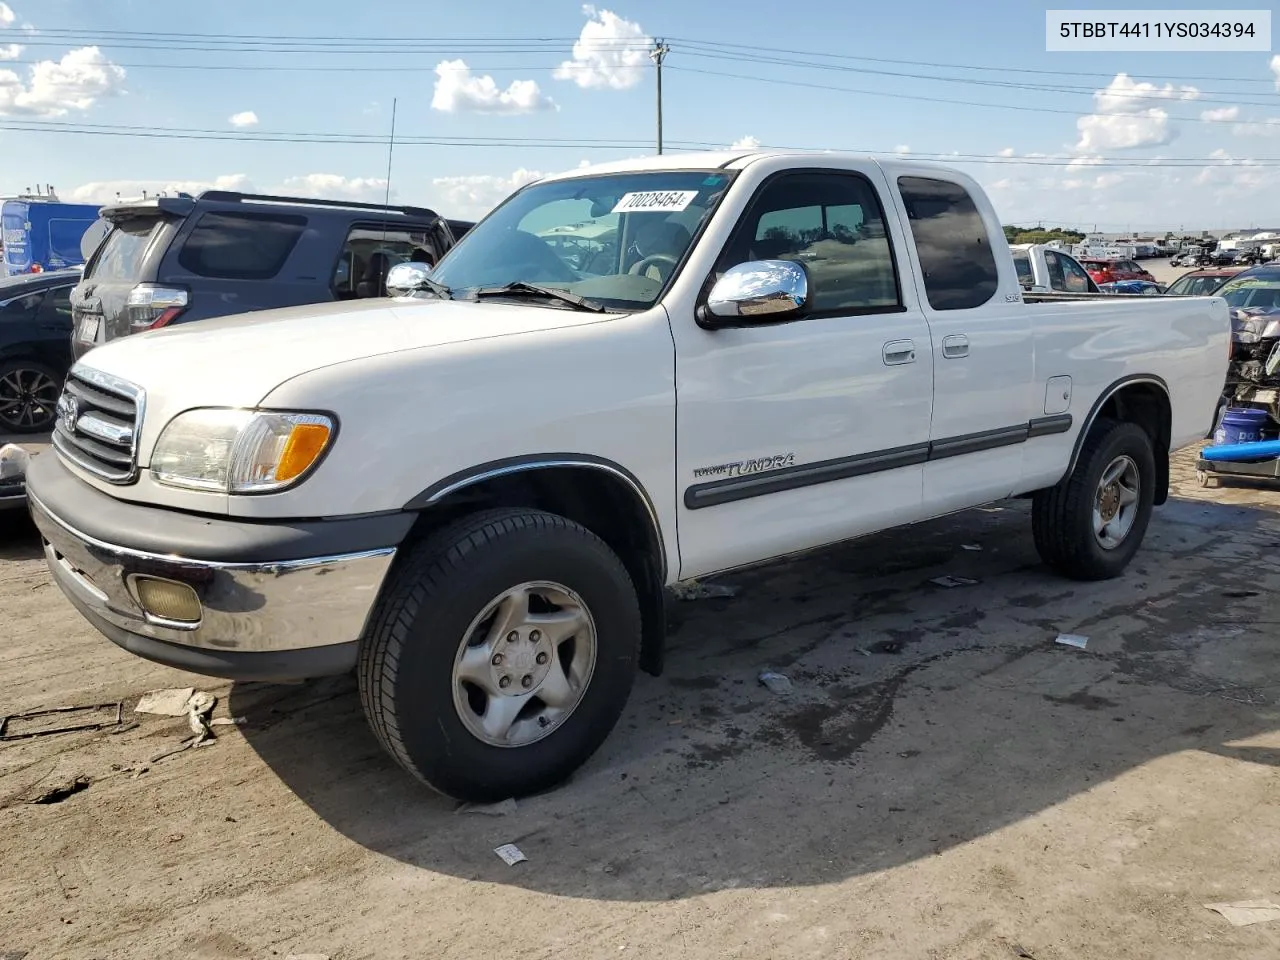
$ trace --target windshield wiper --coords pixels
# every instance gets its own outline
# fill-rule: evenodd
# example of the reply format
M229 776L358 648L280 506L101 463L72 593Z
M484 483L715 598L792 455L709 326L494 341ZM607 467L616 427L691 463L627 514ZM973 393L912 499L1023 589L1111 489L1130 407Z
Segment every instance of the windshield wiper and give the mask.
M432 279L424 277L419 280L417 289L421 290L425 289L441 299L449 300L453 299L452 292L448 286Z
M592 312L605 312L605 308L600 304L569 292L524 281L518 280L503 286L480 288L475 291L474 296L478 299L489 297L538 297L555 300L572 306L577 309Z

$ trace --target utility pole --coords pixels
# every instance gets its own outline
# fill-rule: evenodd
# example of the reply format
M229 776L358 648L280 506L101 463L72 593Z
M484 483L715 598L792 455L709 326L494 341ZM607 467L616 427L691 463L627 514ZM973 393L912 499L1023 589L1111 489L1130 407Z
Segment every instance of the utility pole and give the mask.
M660 39L656 41L654 49L649 53L650 58L656 65L657 117L657 152L660 156L663 152L663 107L662 84L662 66L665 56L670 52L670 48L666 45L664 41Z

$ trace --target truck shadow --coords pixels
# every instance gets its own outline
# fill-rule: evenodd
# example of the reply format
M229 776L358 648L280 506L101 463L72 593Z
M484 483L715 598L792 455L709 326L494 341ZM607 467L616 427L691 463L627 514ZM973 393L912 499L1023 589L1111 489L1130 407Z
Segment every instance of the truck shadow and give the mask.
M43 556L39 534L25 507L0 510L0 562L11 561L34 560Z
M1238 742L1277 727L1271 705L1280 686L1280 671L1269 636L1280 612L1280 575L1266 558L1280 519L1268 509L1175 499L1158 512L1146 546L1125 578L1098 585L1058 581L1037 564L1024 503L975 511L721 579L739 596L680 603L665 677L639 679L623 720L600 752L571 782L502 816L460 813L387 760L365 725L349 677L287 688L238 683L231 692L231 711L250 716L245 738L286 785L330 826L369 849L429 871L579 898L656 902L724 889L822 884L898 866L1014 825L1163 756L1194 750L1276 766L1280 753ZM791 692L775 694L756 681L766 667L789 676ZM491 850L515 842L531 862L508 868ZM1059 632L1089 636L1084 650L1053 643ZM980 581L948 589L927 582L944 574Z

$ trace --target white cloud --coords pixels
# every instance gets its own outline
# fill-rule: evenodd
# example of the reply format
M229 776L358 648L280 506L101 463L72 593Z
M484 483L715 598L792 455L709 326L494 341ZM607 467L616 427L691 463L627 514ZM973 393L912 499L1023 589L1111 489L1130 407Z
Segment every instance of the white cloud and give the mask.
M1113 149L1130 149L1168 144L1176 132L1169 127L1169 113L1152 103L1156 101L1182 101L1198 99L1200 93L1196 87L1167 84L1162 87L1146 82L1135 82L1126 73L1119 73L1106 87L1094 93L1095 113L1078 118L1076 126L1081 136L1075 148L1082 152Z
M18 44L9 44L7 45L0 45L0 61L17 59L21 55L25 48Z
M505 89L500 89L490 75L474 76L463 60L442 61L435 69L437 75L432 102L432 109L447 113L470 112L493 114L521 114L558 108L552 99L542 93L537 83L532 80L515 80Z
M1280 90L1280 55L1274 55L1269 63L1269 67L1275 78L1275 84L1277 89Z
M259 123L259 119L254 111L243 111L232 115L228 118L228 122L233 126L239 128L245 128L255 126Z
M0 25L7 26L11 25L15 20L16 16L13 10L5 2L0 2Z
M434 178L431 182L441 198L435 207L443 214L451 217L479 219L521 187L543 177L544 173L521 168L507 176L475 175Z
M178 193L198 194L203 191L213 189L252 192L255 188L245 174L232 174L217 177L212 180L118 180L89 182L75 188L68 193L59 192L66 202L107 204L117 200L140 197L145 192L149 196L161 193L172 195Z
M273 188L271 192L279 192L285 195L312 198L344 200L363 202L382 202L386 196L387 182L386 178L348 178L337 174L313 173L285 179L279 188ZM397 197L394 187L390 192L393 200Z
M1015 150L1011 147L1006 147L1001 149L998 153L1000 157L1010 158L1015 156Z
M124 69L108 61L97 47L86 47L69 52L58 61L46 60L31 66L29 80L25 85L15 71L0 69L0 116L24 116L53 117L62 116L73 110L83 111L89 109L98 98L119 93L126 75Z
M1245 137L1269 137L1280 136L1280 116L1256 121L1243 122L1232 127L1233 135Z
M740 138L732 143L729 148L731 150L745 150L747 151L759 149L760 145L759 139L751 135L747 135Z
M1231 121L1237 118L1239 113L1239 107L1235 106L1221 108L1209 109L1201 112L1200 116L1202 120L1213 122Z
M585 5L581 11L589 18L572 50L572 59L561 63L552 73L556 79L572 81L582 88L628 89L639 84L644 76L644 68L649 62L649 52L654 46L653 39L647 35L638 23L627 20L608 10L597 10L593 5Z
M911 149L909 145L903 144L899 144L894 149L895 154L907 154L911 153Z

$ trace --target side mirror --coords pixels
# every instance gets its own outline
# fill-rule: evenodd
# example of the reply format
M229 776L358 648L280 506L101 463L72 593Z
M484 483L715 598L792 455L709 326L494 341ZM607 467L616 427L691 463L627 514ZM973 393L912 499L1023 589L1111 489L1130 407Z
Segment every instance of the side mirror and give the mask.
M429 265L414 261L394 265L388 272L385 285L389 296L396 297L403 297L427 288L426 280L430 274L432 269Z
M739 264L726 271L715 284L709 295L705 310L706 318L714 324L719 320L761 319L767 322L798 316L808 301L808 278L803 266L793 261L765 260Z

